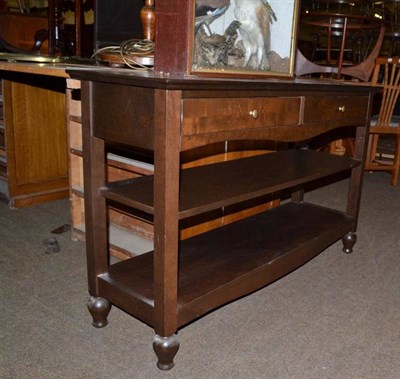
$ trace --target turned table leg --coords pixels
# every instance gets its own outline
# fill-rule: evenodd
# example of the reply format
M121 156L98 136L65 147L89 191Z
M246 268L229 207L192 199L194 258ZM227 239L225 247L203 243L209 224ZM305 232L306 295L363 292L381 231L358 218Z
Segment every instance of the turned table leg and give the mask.
M96 328L100 328L104 327L108 324L107 317L110 311L111 307L111 303L107 300L103 298L91 296L88 301L87 306L89 311L92 316L93 320L92 325L96 327Z
M179 348L179 340L176 334L167 337L163 337L156 334L153 340L153 348L158 358L157 367L162 370L168 370L174 367L174 362L173 360Z
M343 252L349 254L353 252L353 248L357 240L357 236L356 233L352 232L351 232L347 234L342 238L343 248Z

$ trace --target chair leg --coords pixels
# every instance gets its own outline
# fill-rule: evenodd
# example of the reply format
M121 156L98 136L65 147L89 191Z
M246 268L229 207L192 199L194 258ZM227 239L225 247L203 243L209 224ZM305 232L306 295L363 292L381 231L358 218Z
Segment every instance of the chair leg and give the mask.
M368 145L367 154L365 165L365 169L368 170L370 170L372 165L375 158L377 143L376 138L377 136L373 134L370 134L369 137Z
M370 159L371 165L376 159L376 154L378 145L378 141L379 135L375 134L372 134L371 153Z
M396 134L395 150L394 155L392 176L391 179L391 184L392 186L396 186L398 181L400 170L400 134L398 134L397 136Z

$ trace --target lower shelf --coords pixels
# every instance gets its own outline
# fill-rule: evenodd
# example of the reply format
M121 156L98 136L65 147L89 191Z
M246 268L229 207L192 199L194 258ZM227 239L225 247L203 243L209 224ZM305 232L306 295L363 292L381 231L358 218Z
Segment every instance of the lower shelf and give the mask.
M289 203L266 212L186 240L180 242L178 289L178 325L182 326L187 323L217 307L254 291L276 280L305 263L333 243L352 230L354 220L340 212L305 203ZM110 266L108 272L99 276L100 295L121 308L149 324L153 325L154 302L153 251Z

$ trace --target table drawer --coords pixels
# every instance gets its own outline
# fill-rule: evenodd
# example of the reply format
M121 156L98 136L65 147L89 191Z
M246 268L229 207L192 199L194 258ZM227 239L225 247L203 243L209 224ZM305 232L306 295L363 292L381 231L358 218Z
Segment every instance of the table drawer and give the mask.
M349 125L349 120L355 119L366 118L368 107L368 97L358 97L341 96L337 97L307 97L305 101L304 116L304 122L309 123L321 121L343 121L343 125Z
M244 129L254 129L278 126L289 126L298 125L300 121L301 97L292 97L288 98L234 98L224 99L220 98L214 99L210 98L202 99L183 99L183 135L190 135L236 131Z
M106 83L99 83L95 82L91 84L91 98L93 134L97 137L113 143L131 145L145 149L152 150L154 142L155 93L154 89L129 86L127 85L113 85Z

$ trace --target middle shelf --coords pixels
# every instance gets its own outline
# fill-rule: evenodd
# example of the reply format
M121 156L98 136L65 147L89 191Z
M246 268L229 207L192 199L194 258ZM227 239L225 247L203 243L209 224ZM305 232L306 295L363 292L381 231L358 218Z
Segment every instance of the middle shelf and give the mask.
M182 170L181 174L179 208L179 219L182 219L279 191L354 168L359 165L359 161L346 157L341 157L316 151L296 149L281 151ZM101 190L102 195L110 200L154 215L153 192L154 175L146 176L107 183Z

